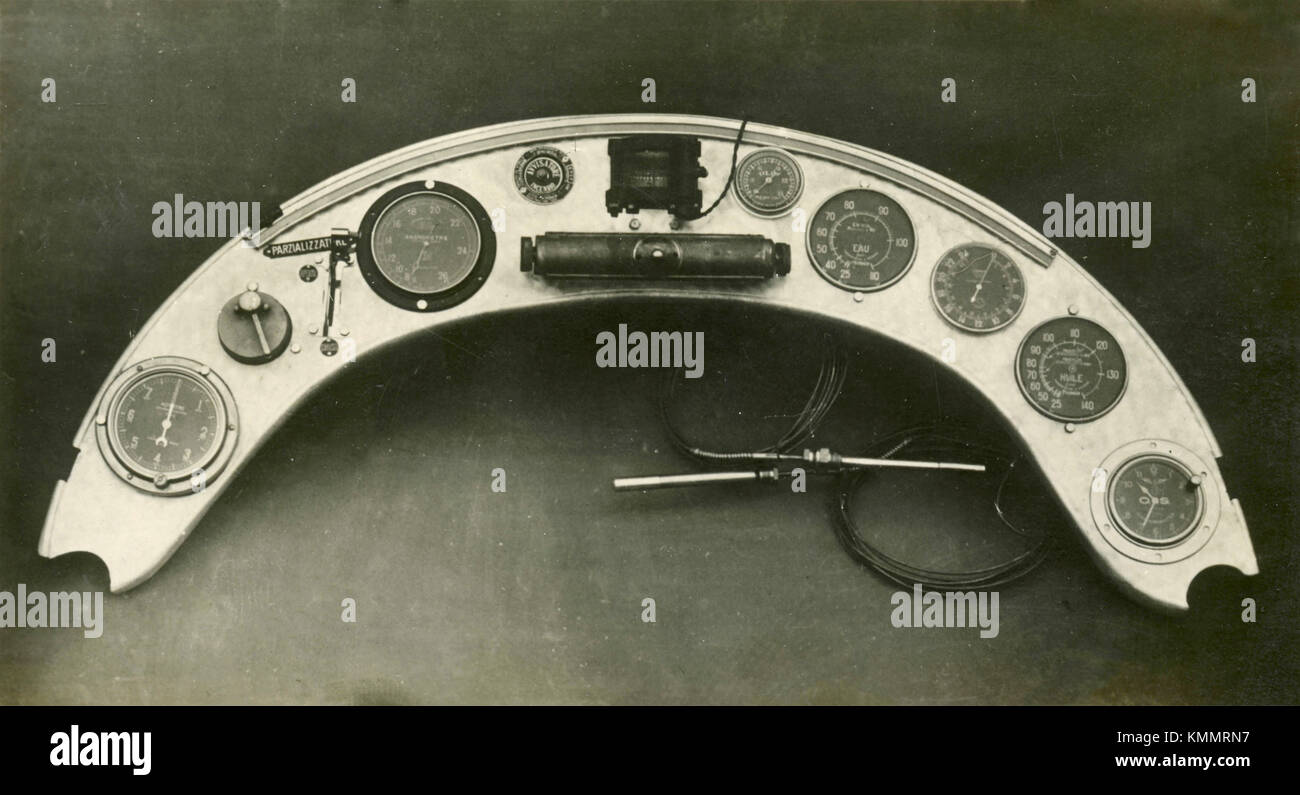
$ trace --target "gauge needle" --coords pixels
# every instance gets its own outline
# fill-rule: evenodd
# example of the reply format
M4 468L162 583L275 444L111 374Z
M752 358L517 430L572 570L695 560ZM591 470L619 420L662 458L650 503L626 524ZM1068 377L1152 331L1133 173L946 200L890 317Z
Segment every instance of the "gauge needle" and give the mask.
M970 303L974 303L982 286L983 283L994 264L992 254L990 254L990 261L988 266L981 276L979 281L976 286L975 290L970 300Z
M428 245L427 239L423 244L415 262L413 263L411 272L414 273L415 269L416 271L420 265L423 255Z
M166 436L168 430L171 426L171 418L174 412L176 404L175 402L178 395L181 382L178 377L169 405L169 409L166 417L162 423L162 433L154 441L157 446L167 447L168 443Z
M1154 499L1152 499L1150 506L1146 515L1143 520L1142 527L1145 527L1147 524L1156 504Z

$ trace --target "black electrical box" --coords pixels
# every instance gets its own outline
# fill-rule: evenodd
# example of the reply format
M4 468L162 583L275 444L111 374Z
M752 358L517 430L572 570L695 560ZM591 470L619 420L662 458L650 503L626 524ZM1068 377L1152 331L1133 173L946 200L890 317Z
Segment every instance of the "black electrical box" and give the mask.
M701 210L702 196L697 180L707 175L707 171L698 164L701 148L699 139L687 136L667 135L641 135L611 139L608 146L611 170L610 187L606 194L606 206L611 216L617 216L622 212L636 213L643 209L665 209L676 217L689 219L698 217Z

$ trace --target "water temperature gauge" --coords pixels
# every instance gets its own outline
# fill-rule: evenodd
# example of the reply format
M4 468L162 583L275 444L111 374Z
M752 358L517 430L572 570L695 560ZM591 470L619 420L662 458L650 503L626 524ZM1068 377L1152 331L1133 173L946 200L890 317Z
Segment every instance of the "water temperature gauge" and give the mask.
M743 158L737 169L736 182L737 196L745 209L758 216L768 218L778 217L787 213L795 206L803 192L804 180L802 169L791 155L781 149L763 148L750 153Z
M181 495L200 490L224 468L234 450L238 422L233 398L223 381L207 366L181 357L158 357L128 368L110 385L96 420L96 432L101 454L115 473L129 484L154 494Z

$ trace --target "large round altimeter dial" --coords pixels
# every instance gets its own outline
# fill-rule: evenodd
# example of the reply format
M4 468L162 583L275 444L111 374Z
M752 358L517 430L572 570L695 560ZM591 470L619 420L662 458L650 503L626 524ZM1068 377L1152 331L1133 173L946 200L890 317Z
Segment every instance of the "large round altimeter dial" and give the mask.
M451 185L429 181L402 185L381 196L368 211L361 225L358 259L363 276L374 290L391 303L411 310L428 311L445 308L465 300L477 290L490 272L496 245L487 213L469 194Z
M1023 340L1017 353L1016 376L1022 393L1037 410L1051 418L1068 422L1085 422L1099 418L1113 408L1123 395L1127 381L1126 362L1120 346L1107 330L1093 321L1075 317L1062 317L1042 323Z
M153 493L179 495L199 490L218 474L234 449L236 427L234 403L225 385L204 365L176 357L161 357L129 368L112 383L96 421L102 455L113 470L131 485Z
M808 247L810 258L820 274L834 284L847 290L868 292L885 288L902 278L911 266L914 255L914 228L907 214L897 202L880 192L864 189L843 191L826 201L818 210L808 227Z
M1137 543L1149 546L1167 546L1180 542L1196 529L1204 508L1201 479L1176 460L1160 455L1146 455L1134 458L1123 464L1110 480L1107 500L1110 516L1120 531Z

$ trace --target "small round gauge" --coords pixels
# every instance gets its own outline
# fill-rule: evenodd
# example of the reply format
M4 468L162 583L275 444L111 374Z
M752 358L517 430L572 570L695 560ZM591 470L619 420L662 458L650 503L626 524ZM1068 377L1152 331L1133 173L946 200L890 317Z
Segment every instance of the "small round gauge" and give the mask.
M932 298L941 315L949 322L960 329L976 333L990 332L1007 326L1018 316L1025 303L1025 287L1023 275L1015 263L1004 254L987 245L961 245L945 254L933 271L931 285Z
M170 488L203 469L205 481L216 476L233 450L235 431L233 402L224 384L207 367L177 357L156 358L126 371L109 386L105 407L95 419L101 451L112 468L132 485L156 493L188 494L188 490Z
M565 197L573 187L575 174L573 163L568 155L553 147L539 147L526 151L517 161L514 171L514 180L519 193L529 201L539 204L551 204Z
M495 252L495 241L487 213L470 195L449 184L429 182L412 182L385 193L368 211L361 225L358 258L361 271L370 286L393 305L420 311L440 310L465 300L479 288L491 270Z
M1038 326L1022 341L1017 355L1016 374L1021 391L1036 409L1047 416L1062 421L1090 421L1102 416L1117 404L1126 387L1127 371L1123 353L1113 336L1100 325L1089 320L1068 316L1050 320Z
M790 211L801 197L804 185L803 172L795 159L786 151L774 148L762 148L747 154L741 161L737 169L736 178L737 196L743 206L752 213L761 217L778 217Z
M1122 532L1136 542L1151 546L1167 546L1183 540L1197 527L1204 505L1199 478L1174 459L1159 455L1146 455L1132 459L1123 465L1109 482L1108 508L1112 518Z
M881 193L864 188L839 193L820 206L808 229L808 248L813 264L824 278L846 290L871 291L885 288L900 279L910 268L914 254L914 229L906 212L893 200Z

